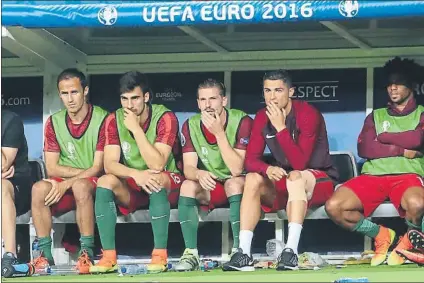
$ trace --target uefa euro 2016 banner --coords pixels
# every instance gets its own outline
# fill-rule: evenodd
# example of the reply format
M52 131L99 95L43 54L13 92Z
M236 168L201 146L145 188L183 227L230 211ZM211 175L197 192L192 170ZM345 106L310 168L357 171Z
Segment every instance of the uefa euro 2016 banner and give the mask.
M357 19L409 17L424 15L424 1L386 1L382 0L374 1L343 0L335 1L137 1L77 1L2 1L2 25L9 26L20 26L37 28L54 27L72 27L131 26L178 26L185 25L267 23L289 21L327 21Z

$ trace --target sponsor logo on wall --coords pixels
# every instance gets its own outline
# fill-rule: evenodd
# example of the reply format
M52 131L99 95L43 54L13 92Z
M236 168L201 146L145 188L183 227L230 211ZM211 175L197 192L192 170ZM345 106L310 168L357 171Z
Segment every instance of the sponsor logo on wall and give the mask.
M10 78L2 78L1 81L2 86L1 99L1 105L2 109L8 109L19 115L23 122L28 145L29 153L29 158L41 158L42 154L43 126L43 77L12 77Z
M305 100L312 103L329 102L338 102L337 91L339 87L339 81L311 81L309 82L294 82L295 88L295 94L292 98L297 98Z
M168 101L168 102L173 101L173 102L177 101L183 97L183 94L177 90L172 88L166 88L161 92L157 92L155 93L155 97L157 100Z

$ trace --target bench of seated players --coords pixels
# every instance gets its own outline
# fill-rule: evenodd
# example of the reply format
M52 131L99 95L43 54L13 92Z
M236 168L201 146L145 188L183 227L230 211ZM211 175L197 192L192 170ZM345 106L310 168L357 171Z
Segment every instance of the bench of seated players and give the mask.
M72 211L53 218L53 224L52 234L53 244L53 254L56 260L56 264L70 264L70 259L69 255L62 246L61 242L65 229L66 223L76 223L75 215L75 211ZM222 243L222 259L227 258L231 248L230 244L231 240L230 235L229 208L217 208L207 215L200 215L199 218L201 222L222 222L222 231L221 235ZM340 182L342 183L358 175L357 166L354 157L350 152L340 151L331 151L331 157L340 174ZM280 211L276 213L268 213L263 215L261 220L275 223L275 238L284 242L284 223L287 219L286 211ZM117 224L128 223L148 223L151 221L147 210L139 210L126 216L118 215ZM384 203L378 207L371 217L399 217L398 213L391 203ZM40 180L46 176L45 167L43 161L35 159L30 161L32 172L32 177L36 180ZM30 224L30 245L35 238L35 230L30 217L31 215L30 212L17 218L17 224ZM306 219L328 219L323 205L321 207L310 209L307 214ZM177 209L171 209L170 222L178 222L178 213ZM367 250L371 249L371 239L365 236L364 243L364 249ZM264 154L264 160L268 163L272 164L273 160L271 154Z

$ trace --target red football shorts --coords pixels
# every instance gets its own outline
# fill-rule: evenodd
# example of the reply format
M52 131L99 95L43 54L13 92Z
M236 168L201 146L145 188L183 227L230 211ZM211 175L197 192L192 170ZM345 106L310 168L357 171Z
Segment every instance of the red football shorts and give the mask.
M412 187L420 187L424 189L423 179L419 175L413 174L390 175L376 176L364 174L350 180L343 184L343 186L347 187L353 191L358 197L362 203L364 210L364 216L367 217L371 215L378 206L388 199L389 199L398 211L401 217L405 217L405 211L402 209L401 204L402 197L406 190Z
M75 198L73 194L72 189L69 189L62 197L59 201L59 202L51 206L51 213L53 216L60 215L65 213L76 209L76 205ZM96 186L97 188L97 183L98 177L90 177L85 179L89 180L95 190ZM62 178L57 177L53 177L49 179L51 179L56 181L60 183L61 182L65 180Z
M149 195L145 192L138 186L133 178L127 178L126 180L130 194L130 204L128 208L118 205L119 210L123 215L127 215L139 209L147 206L149 202ZM179 190L182 183L185 179L181 174L168 172L169 171L165 171L161 173L167 174L169 178L171 186L170 191L168 195L168 199L172 209L177 207L179 196Z

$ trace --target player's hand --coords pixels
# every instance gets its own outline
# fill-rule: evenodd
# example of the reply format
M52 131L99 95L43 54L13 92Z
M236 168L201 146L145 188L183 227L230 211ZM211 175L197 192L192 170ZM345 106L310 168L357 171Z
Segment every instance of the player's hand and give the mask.
M2 170L2 179L8 179L13 177L15 172L14 166L12 165L11 167L4 172Z
M218 178L212 173L204 170L198 170L196 176L202 188L208 191L211 191L215 189L216 181L214 181Z
M284 109L279 109L277 105L276 104L271 102L272 103L267 104L266 110L266 114L271 123L275 129L279 132L286 128L285 122L286 120L286 114Z
M65 183L62 184L57 182L56 180L48 179L44 179L44 181L49 182L52 186L51 190L45 198L45 204L46 206L50 206L59 202L59 201L65 193L67 189L67 187Z
M287 176L287 172L282 168L275 166L269 166L267 170L266 169L266 173L269 179L273 181L279 181L285 176Z
M142 188L146 193L151 194L154 192L159 192L163 186L161 178L161 173L160 171L148 169L149 170L138 171L132 176L131 177L135 180L136 184Z
M127 129L132 132L136 131L137 129L141 128L140 123L140 116L138 116L130 110L126 108L124 108L124 124Z
M215 117L214 117L209 113L206 111L202 111L201 116L201 120L202 122L208 130L210 132L214 135L216 136L220 134L224 133L224 128L220 119L219 115L215 109Z
M403 156L410 159L418 158L423 157L423 153L419 151L405 149L404 152Z

